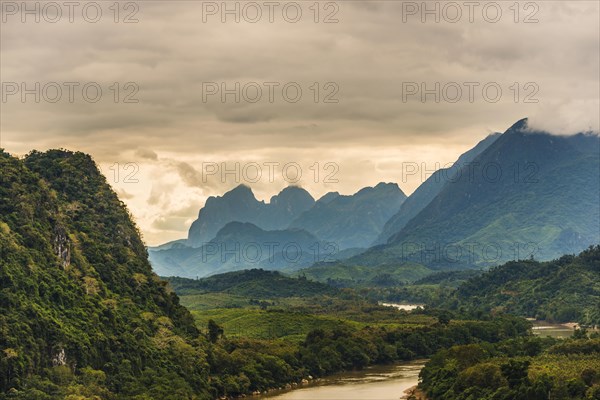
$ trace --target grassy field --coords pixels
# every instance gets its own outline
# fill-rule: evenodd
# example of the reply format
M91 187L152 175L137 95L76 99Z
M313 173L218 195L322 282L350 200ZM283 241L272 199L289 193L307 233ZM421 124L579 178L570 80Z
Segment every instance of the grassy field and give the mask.
M344 289L340 290L301 278L294 278L271 272L259 270L250 270L215 276L200 280L193 280L178 278L170 278L170 285L179 294L181 304L190 309L200 330L206 330L210 319L222 327L227 337L234 338L303 340L311 330L318 329L331 330L344 327L358 329L366 327L384 327L392 329L403 327L420 327L434 324L436 319L427 315L402 311L378 305L375 300L370 301L360 296L354 290Z

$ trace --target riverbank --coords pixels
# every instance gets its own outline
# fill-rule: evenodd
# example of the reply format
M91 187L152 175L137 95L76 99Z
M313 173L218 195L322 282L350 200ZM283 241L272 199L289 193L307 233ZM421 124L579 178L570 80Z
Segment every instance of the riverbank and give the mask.
M425 393L419 389L417 385L411 387L404 391L405 395L399 398L402 400L427 400L427 397Z

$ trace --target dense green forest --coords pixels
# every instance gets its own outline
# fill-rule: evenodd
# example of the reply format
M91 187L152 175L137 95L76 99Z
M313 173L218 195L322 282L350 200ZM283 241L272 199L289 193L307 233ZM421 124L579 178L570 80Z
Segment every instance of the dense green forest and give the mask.
M452 347L439 352L429 361L421 372L421 388L431 400L465 400L469 399L488 400L497 400L600 399L600 339L597 334L588 337L584 331L578 331L572 339L557 339L530 337L506 340L494 344L484 343Z
M576 256L567 255L553 261L541 262L530 260L511 262L495 268L484 274L474 277L461 285L451 299L444 300L450 307L476 313L503 312L555 322L565 322L576 321L585 325L600 325L600 245L588 249Z
M182 303L191 310L199 326L213 329L218 351L215 355L216 372L222 385L222 392L235 395L248 385L245 376L252 382L260 382L258 389L286 386L281 381L293 382L305 377L322 377L339 371L359 369L375 364L384 364L429 357L437 351L459 344L492 343L529 334L530 323L522 319L506 316L473 320L442 310L429 308L408 312L382 306L351 289L336 290L300 277L286 277L277 272L252 270L243 272L233 272L197 280L169 278ZM265 355L271 357L271 365L278 365L278 374L271 378L263 359ZM258 362L260 366L259 372L254 371Z
M124 398L162 397L175 399L210 396L207 342L199 333L189 313L151 270L142 240L125 207L110 188L90 157L85 154L54 150L46 153L33 152L21 160L0 151L0 399L114 398L117 392Z
M349 265L339 262L324 262L316 263L311 267L300 270L297 275L302 276L340 288L388 287L402 286L414 282L435 272L420 264L411 262L383 264L374 266Z
M600 246L593 246L577 255L566 255L556 260L545 262L540 262L530 259L509 262L486 271L478 270L446 271L434 273L413 282L400 283L396 285L374 285L356 288L363 297L386 301L416 303L446 308L475 317L492 314L506 313L559 323L576 322L586 326L600 325Z

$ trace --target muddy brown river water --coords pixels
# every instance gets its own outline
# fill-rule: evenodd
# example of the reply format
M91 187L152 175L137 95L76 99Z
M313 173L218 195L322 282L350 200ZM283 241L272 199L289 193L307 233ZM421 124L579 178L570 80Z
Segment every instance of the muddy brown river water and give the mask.
M259 399L282 400L397 400L404 396L404 391L418 383L418 375L425 363L425 359L387 366L374 366L361 371L344 373L331 376L316 383L303 386L299 388L285 392L275 392L255 398Z

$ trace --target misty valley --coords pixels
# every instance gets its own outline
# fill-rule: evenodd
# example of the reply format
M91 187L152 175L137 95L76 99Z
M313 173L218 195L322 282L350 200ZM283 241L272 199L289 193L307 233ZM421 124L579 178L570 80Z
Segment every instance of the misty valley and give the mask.
M598 135L583 133L565 138L527 129L527 120L519 121L503 133L490 135L458 158L456 163L432 174L408 197L396 183L380 183L349 196L331 192L316 200L303 188L291 185L266 202L257 200L249 186L241 185L221 196L208 198L184 239L147 248L130 214L88 154L63 150L33 151L21 158L0 152L0 253L2 257L0 303L0 399L205 399L249 397L281 399L399 399L597 399L600 394L600 303L599 170ZM499 170L534 162L537 180L514 180L512 174L493 180L466 172L469 165L493 163ZM442 172L453 178L441 181Z

